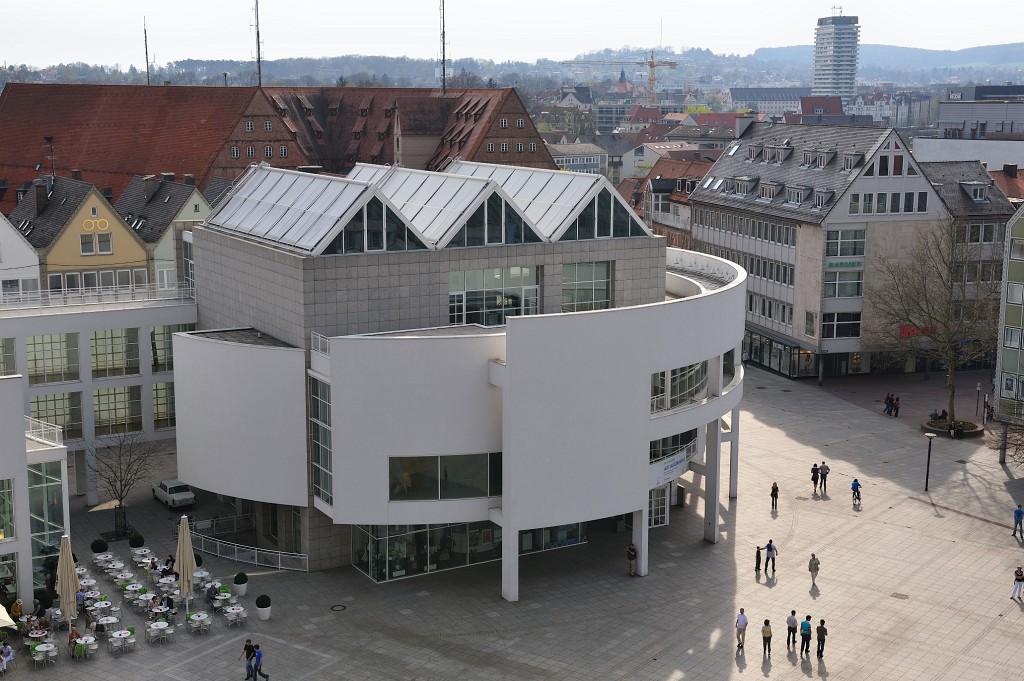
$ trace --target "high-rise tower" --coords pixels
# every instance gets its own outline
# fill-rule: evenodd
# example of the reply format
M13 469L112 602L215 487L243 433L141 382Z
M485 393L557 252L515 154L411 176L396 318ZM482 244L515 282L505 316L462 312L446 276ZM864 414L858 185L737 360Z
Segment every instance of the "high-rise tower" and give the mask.
M856 75L858 59L859 31L858 16L829 16L818 19L815 36L814 76L812 94L816 96L839 96L846 102L855 96Z

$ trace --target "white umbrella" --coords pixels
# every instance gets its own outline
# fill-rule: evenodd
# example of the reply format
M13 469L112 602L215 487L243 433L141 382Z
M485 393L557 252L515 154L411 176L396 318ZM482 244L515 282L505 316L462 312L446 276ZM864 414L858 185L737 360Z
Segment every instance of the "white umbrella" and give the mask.
M69 621L77 617L77 606L76 595L80 588L80 582L75 567L75 563L69 537L66 533L61 537L61 541L57 569L57 575L56 590L60 598L62 612Z
M188 601L194 586L194 573L196 569L195 556L193 551L189 526L187 516L183 515L180 521L175 559L175 567L179 575L178 585L181 592L185 595L186 603L185 611L188 612Z
M0 627L12 627L16 628L16 624L10 616L6 608L0 603Z

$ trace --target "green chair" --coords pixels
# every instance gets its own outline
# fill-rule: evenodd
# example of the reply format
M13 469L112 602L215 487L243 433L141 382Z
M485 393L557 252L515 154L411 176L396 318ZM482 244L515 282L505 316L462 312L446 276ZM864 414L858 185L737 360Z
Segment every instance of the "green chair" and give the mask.
M132 636L136 635L135 634L136 629L134 625L132 626L128 626L127 629L131 635Z
M227 585L223 585L218 588L220 593L230 593L230 589Z
M86 649L85 644L81 643L76 643L74 649L73 657L76 659L84 659L86 656Z
M139 594L146 594L148 591L147 587L143 587L139 589Z

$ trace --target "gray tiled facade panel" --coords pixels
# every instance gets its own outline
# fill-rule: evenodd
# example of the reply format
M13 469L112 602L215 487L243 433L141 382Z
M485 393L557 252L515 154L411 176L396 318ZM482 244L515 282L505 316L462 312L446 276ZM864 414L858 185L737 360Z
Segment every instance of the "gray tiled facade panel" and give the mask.
M278 251L213 231L196 230L195 262L200 329L250 325L294 346L308 348L310 331L332 336L448 325L448 286L449 272L512 266L541 267L542 313L558 312L561 308L561 264L612 260L614 306L619 307L657 302L664 299L665 243L662 238L635 238L455 249L438 251L309 257Z

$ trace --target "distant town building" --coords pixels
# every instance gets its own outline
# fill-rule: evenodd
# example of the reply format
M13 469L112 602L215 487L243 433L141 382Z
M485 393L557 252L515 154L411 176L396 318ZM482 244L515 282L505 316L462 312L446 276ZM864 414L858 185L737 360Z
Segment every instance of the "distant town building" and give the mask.
M548 148L555 162L560 169L584 173L607 175L608 167L608 154L601 148L593 144L585 143L569 143L565 144L549 144Z
M777 88L763 87L752 88L730 88L726 106L735 110L746 110L780 116L789 111L800 111L800 98L810 96L812 92L811 88L799 87L781 87Z
M813 95L839 96L845 101L853 98L856 93L856 79L858 60L859 32L860 29L857 16L831 16L818 19L815 36Z

